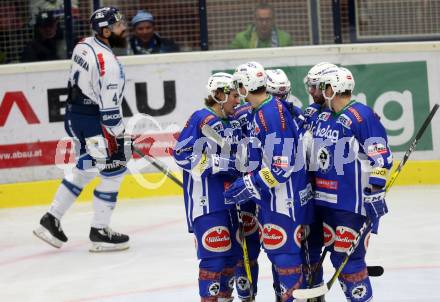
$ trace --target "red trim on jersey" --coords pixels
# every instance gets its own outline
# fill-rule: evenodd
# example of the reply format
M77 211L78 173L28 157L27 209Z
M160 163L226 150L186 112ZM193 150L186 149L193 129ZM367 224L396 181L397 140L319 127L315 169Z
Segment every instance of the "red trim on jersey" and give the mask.
M105 72L105 65L104 58L102 53L98 53L97 56L100 68L100 76L104 76Z
M348 109L355 117L358 122L361 123L363 120L360 114L355 108L351 107L348 108Z
M207 124L208 124L208 122L215 118L215 116L211 114L207 116L206 116L200 125L200 129Z
M283 107L280 101L278 100L275 102L277 103L277 107L281 123L281 126L282 130L286 130L286 123L283 111Z
M270 131L269 130L266 122L264 116L263 112L261 110L258 112L258 116L262 125L266 132Z

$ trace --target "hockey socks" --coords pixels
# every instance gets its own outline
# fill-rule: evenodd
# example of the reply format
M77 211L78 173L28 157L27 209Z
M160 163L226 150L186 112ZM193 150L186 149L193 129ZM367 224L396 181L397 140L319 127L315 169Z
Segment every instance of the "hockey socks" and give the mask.
M65 179L64 178L55 195L54 200L50 207L48 212L54 216L58 219L62 218L66 212L71 206L82 191L82 188L75 184Z
M365 268L359 272L355 273L341 273L339 277L339 281L346 297L347 301L366 302L371 301L373 296L372 293L372 289L370 281L368 276L368 272L366 268Z
M92 222L92 227L97 228L104 228L109 225L112 212L116 204L119 188L123 178L123 173L112 176L108 176L102 175L101 183L95 188L94 193L93 203L94 211L94 216Z
M268 254L268 256L275 268L275 271L278 277L280 290L281 294L281 302L293 302L292 291L301 287L303 282L302 266L300 262L300 257L294 254Z
M101 183L98 185L94 191L93 205L94 209L94 214L92 222L92 225L89 237L92 242L92 245L90 249L91 252L99 252L125 250L130 246L128 244L129 236L114 231L108 227L114 207L116 206L118 191L124 175L124 171L121 172L115 175L102 175Z
M51 245L57 248L61 248L62 244L68 240L62 229L60 220L71 206L82 190L82 188L64 178L56 193L55 198L46 214L40 219L40 226L33 231L34 235ZM70 178L74 179L76 178L72 177Z
M233 262L234 257L218 257L214 258L202 259L199 265L199 292L202 302L208 302L229 301L231 298L234 275L234 271L233 266L230 266Z
M248 301L250 298L250 284L246 274L246 271L244 265L243 260L238 261L235 273L236 277L236 284L237 294L239 298L243 301ZM253 293L254 298L257 292L257 286L258 280L259 268L257 260L250 260L250 266L253 284L252 283Z

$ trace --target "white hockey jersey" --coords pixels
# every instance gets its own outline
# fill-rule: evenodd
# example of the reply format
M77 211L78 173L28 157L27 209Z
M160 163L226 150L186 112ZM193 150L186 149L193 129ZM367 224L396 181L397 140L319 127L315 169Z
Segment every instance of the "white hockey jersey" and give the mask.
M112 135L117 136L124 131L124 126L122 120L122 113L121 106L123 94L125 86L125 73L122 65L109 47L95 37L88 37L78 43L73 50L71 67L69 81L72 87L76 85L87 98L84 102L89 102L98 105L101 116L101 122Z

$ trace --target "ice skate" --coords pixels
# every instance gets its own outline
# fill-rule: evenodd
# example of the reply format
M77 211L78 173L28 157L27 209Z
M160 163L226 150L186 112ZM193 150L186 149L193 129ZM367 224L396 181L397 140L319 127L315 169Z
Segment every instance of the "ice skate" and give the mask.
M34 235L52 246L57 248L61 248L62 244L68 240L61 227L60 220L55 217L50 213L46 213L40 220L40 226L33 231Z
M88 250L91 252L98 252L115 251L124 250L129 248L129 236L127 235L115 232L108 227L104 228L96 228L92 227L90 231L89 237L92 242L92 247Z

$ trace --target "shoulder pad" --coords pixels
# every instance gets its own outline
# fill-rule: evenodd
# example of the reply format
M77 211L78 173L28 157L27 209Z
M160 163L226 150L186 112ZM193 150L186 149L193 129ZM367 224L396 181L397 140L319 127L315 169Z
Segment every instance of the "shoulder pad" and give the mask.
M199 125L200 130L204 126L208 124L212 124L214 121L214 120L218 119L214 114L210 113L208 115L204 116L201 117L201 121Z
M318 110L319 109L310 106L308 107L307 107L304 111L303 115L307 117L310 117L314 115Z
M235 120L230 120L231 128L234 129L239 129L241 126L241 122L237 120L233 119Z
M223 123L219 120L215 121L215 122L211 124L211 126L216 132L220 132L224 130L224 128ZM208 125L209 121L213 121L211 120L209 120L208 123L207 123ZM201 127L202 128L204 125Z
M352 121L346 114L342 114L338 117L337 122L338 123L342 124L345 128L350 129L351 124L352 126Z
M318 115L318 120L325 121L327 121L331 115L331 113L327 111L323 112Z

